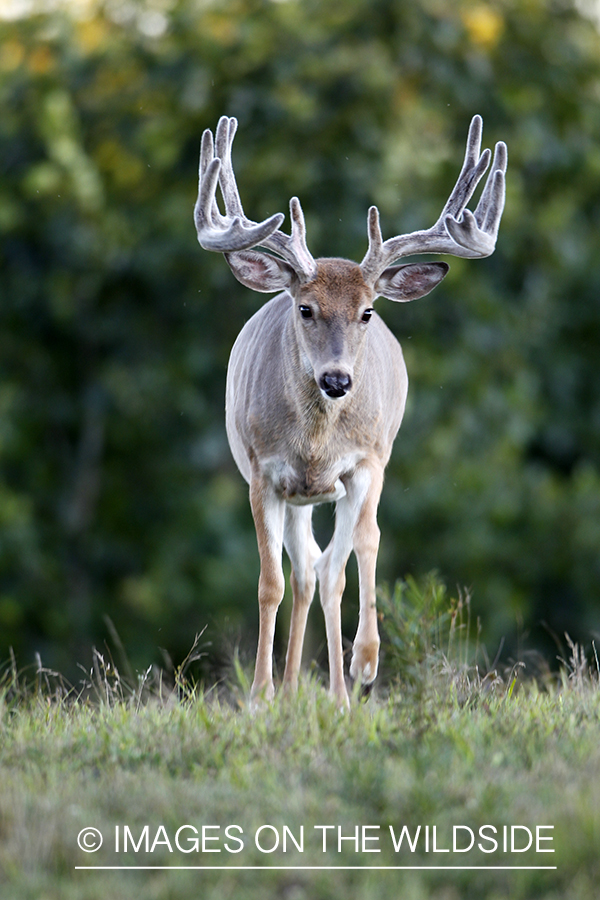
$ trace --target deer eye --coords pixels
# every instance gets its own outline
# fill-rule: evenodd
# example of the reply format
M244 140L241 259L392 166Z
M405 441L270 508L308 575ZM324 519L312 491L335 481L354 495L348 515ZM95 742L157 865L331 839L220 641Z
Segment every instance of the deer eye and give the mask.
M361 322L366 323L370 320L373 312L373 309L369 308L364 311L361 318Z
M310 319L313 315L312 310L309 306L303 305L299 305L299 309L301 316L305 319Z

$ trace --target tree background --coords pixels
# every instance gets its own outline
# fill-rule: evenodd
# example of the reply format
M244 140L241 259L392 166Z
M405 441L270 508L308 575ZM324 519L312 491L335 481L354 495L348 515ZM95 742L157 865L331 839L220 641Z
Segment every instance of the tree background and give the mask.
M199 250L192 221L200 134L224 113L240 119L233 156L245 210L256 220L286 208L290 195L302 198L312 253L361 259L366 249L366 211L373 201L380 207L385 236L429 226L436 219L460 168L469 121L475 112L484 117L484 146L503 138L509 146L508 197L496 253L485 261L451 260L450 275L430 297L405 306L378 301L378 310L403 344L411 382L407 412L387 474L380 512L379 581L437 570L449 585L469 585L489 648L506 638L507 650L549 646L564 630L586 642L597 633L600 604L600 42L593 5L576 7L567 0L416 0L130 0L2 1L0 12L0 660L13 648L21 666L39 653L44 663L70 674L112 635L109 618L134 666L165 656L181 662L198 630L218 645L224 634L252 649L256 632L258 559L245 485L229 456L224 429L224 384L228 352L242 324L265 299L237 285L221 256ZM349 586L345 607L347 634L352 637L356 606ZM314 648L320 646L320 609L311 613ZM326 509L316 525L324 533L332 525Z

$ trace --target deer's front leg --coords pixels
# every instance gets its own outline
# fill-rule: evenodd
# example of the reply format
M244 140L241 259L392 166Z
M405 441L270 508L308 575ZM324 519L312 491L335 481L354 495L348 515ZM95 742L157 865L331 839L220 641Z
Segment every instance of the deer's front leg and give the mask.
M277 610L283 597L285 584L282 566L282 547L285 504L276 494L270 483L259 474L253 474L250 489L250 502L255 524L260 560L260 571L258 591L259 615L259 636L254 678L251 691L252 700L262 698L269 700L274 696L273 673L273 645Z
M373 533L369 532L369 540L357 540L357 536L362 536L364 529L358 526L364 521L371 521L369 511L373 505L376 510L382 483L382 476L377 468L365 462L357 467L353 475L343 478L346 495L337 502L335 530L330 543L315 567L319 578L320 598L324 613L327 637L330 674L330 690L341 706L347 706L349 702L344 677L341 626L341 602L346 579L345 570L348 558L354 547L361 567L361 624L355 642L353 659L354 673L359 666L361 674L369 663L374 670L370 681L375 677L378 645L376 617L374 622L376 646L371 636L370 622L372 618L366 598L363 611L363 572L365 588L368 582L367 574L372 574L373 584L372 591L365 591L365 596L374 596L374 559L372 569L367 563L366 547L373 545Z
M376 609L376 565L380 534L376 516L383 483L383 469L378 462L365 467L361 476L362 484L357 484L360 505L353 532L353 548L358 561L360 609L358 629L354 640L350 674L354 680L366 684L372 683L377 675L380 640L379 636Z
M296 692L308 612L315 591L316 576L314 567L321 554L312 532L312 506L286 506L284 529L284 545L291 562L291 580L293 596L293 603L283 684L288 691Z

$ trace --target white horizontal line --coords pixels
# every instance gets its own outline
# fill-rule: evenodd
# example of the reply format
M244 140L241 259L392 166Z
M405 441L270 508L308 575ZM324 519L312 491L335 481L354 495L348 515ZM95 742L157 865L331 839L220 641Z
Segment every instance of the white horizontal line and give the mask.
M224 871L239 870L251 871L256 870L359 870L379 871L402 870L453 870L457 871L478 870L502 871L515 870L556 870L558 866L494 866L490 865L456 866L418 866L414 865L396 866L282 866L271 865L239 866L232 865L218 866L146 866L123 865L119 866L76 866L75 870L220 870Z

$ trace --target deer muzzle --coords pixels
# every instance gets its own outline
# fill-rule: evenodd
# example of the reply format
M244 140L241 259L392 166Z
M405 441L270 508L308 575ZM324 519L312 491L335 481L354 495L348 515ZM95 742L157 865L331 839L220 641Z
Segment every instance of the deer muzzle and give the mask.
M319 380L319 386L322 392L327 396L333 399L341 398L349 392L352 386L352 378L348 373L340 370L332 370L322 374Z

